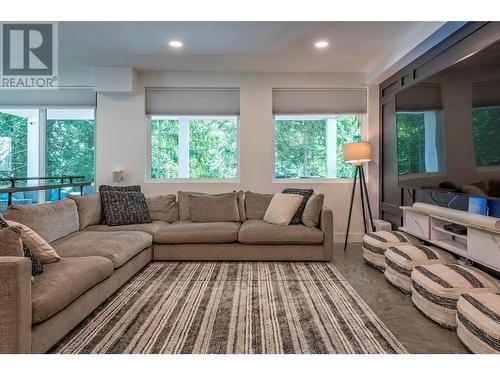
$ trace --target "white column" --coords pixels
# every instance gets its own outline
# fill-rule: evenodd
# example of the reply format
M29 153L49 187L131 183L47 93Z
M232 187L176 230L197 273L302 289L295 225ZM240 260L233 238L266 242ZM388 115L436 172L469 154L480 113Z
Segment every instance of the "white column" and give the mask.
M38 117L30 117L26 119L28 124L27 129L27 177L37 177L39 173L40 137L39 121ZM28 185L36 185L38 181L28 181Z
M189 178L189 119L185 117L181 117L179 120L179 160L178 164L179 178Z
M336 172L337 168L336 161L337 148L336 144L337 136L337 120L334 118L327 119L326 128L327 138L326 136L327 150L327 178L336 178Z

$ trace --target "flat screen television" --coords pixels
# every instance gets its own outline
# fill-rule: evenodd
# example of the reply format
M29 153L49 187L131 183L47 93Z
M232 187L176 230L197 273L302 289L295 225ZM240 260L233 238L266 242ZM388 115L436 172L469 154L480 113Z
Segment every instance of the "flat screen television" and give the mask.
M500 41L413 85L396 94L397 165L399 186L462 194L495 200L500 199Z

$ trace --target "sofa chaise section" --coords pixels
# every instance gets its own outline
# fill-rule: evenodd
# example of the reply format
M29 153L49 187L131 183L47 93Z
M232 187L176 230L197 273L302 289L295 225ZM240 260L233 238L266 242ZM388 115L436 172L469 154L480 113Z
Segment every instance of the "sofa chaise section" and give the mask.
M55 202L31 206L14 206L5 212L5 218L29 226L54 247L62 258L59 262L44 264L44 272L31 282L31 266L28 258L12 257L0 257L0 275L8 279L0 295L0 331L2 335L0 346L0 353L44 353L140 270L152 260L152 235L144 231L88 232L79 230L79 218L76 203L71 200Z
M64 258L62 261L45 265L44 269L44 273L34 279L32 286L32 324L36 325L50 318L63 309L75 300L81 295L102 281L112 276L114 268L112 262L108 259L98 256L90 256L86 257Z

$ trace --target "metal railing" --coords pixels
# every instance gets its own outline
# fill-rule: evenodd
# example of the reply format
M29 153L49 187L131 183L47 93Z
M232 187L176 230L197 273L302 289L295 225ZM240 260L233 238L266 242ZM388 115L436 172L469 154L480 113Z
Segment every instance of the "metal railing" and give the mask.
M10 182L10 187L6 188L0 188L0 194L7 193L8 195L8 206L12 205L12 194L19 192L24 192L46 190L58 189L58 200L61 200L61 189L69 187L71 188L79 186L81 195L83 195L83 187L91 185L91 182L74 182L75 179L84 179L86 176L78 176L66 175L64 176L32 177L16 177L0 178L0 182ZM59 180L59 183L53 183L42 185L38 185L16 186L16 182L21 181L31 181L33 180L45 181L50 180Z

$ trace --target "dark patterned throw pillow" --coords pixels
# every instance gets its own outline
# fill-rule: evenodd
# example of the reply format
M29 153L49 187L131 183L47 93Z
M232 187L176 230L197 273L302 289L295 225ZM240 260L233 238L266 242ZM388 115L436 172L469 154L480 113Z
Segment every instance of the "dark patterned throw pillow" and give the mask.
M36 256L32 254L28 247L23 243L23 249L24 257L26 257L30 259L32 264L32 270L31 272L32 276L37 276L43 273L43 267L41 263ZM8 228L9 226L7 222L1 217L0 218L0 228Z
M141 187L140 185L120 186L104 185L100 185L99 187L99 191L100 193L106 191L113 191L132 192L141 192ZM100 224L107 224L106 219L104 213L104 211L102 211L102 215ZM101 201L102 199L102 193L101 195Z
M101 191L101 199L104 216L108 225L111 226L152 223L144 193L139 192L129 191Z
M303 199L300 205L296 211L290 223L291 224L298 225L296 224L301 224L301 220L306 204L308 200L314 192L314 190L312 189L303 189L291 188L287 188L282 191L282 193L287 194L295 194L302 195Z

